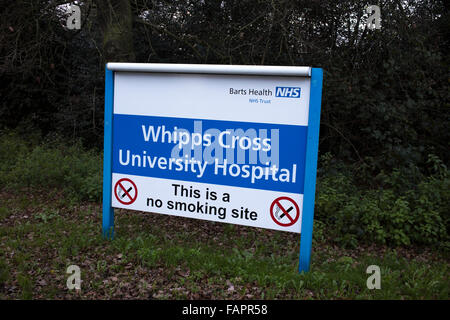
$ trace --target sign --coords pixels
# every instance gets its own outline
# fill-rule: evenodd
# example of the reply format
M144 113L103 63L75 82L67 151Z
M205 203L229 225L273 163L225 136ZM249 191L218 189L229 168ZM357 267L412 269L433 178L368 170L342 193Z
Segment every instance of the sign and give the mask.
M322 78L322 69L302 67L191 65L108 63L106 73L103 231L111 234L114 224L113 207L270 229L301 233L301 253L300 270L308 271L312 233Z
M294 225L298 221L300 214L300 210L296 202L292 199L288 197L279 197L272 202L270 209L270 213L273 221L277 224L283 227L288 227Z
M131 180L127 178L122 178L116 182L114 189L114 195L117 200L118 201L122 204L125 205L129 205L133 203L136 199L137 197L137 188L134 182Z

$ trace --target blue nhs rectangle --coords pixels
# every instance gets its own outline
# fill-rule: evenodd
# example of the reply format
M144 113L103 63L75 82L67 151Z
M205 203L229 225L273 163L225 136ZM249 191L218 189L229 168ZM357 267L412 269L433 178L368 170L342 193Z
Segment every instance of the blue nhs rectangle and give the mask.
M299 87L276 87L275 94L276 97L295 98L300 98L301 90L301 88Z

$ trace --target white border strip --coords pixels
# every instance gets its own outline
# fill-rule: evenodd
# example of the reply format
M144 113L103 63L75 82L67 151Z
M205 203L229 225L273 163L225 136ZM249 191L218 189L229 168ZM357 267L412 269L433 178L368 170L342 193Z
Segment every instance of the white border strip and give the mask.
M244 65L221 65L199 64L171 64L149 63L119 63L111 62L107 64L107 69L114 71L145 72L168 73L185 73L208 74L223 74L246 75L284 76L311 77L311 67L278 66L266 66Z

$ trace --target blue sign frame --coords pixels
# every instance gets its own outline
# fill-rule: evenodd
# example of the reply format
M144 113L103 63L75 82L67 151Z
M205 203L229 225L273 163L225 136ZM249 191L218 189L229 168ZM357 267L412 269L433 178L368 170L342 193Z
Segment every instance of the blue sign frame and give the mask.
M302 219L300 239L299 268L299 272L308 272L310 268L314 211L316 180L319 137L321 104L323 76L323 70L320 68L311 68L311 80L309 110L306 151L305 175ZM102 231L104 238L109 239L114 239L114 210L111 203L112 185L112 151L114 91L114 71L105 67L105 101L104 124L103 196Z
M321 68L312 68L310 95L308 127L306 151L305 177L304 188L303 208L301 229L300 242L299 267L299 272L308 272L310 267L310 260L312 244L312 238L314 211L315 197L316 179L318 155L320 121L321 103L322 92L323 72Z
M113 117L114 95L114 72L105 67L105 101L104 124L104 148L103 179L103 203L102 226L103 236L110 239L114 239L114 210L111 203L112 185L112 141Z

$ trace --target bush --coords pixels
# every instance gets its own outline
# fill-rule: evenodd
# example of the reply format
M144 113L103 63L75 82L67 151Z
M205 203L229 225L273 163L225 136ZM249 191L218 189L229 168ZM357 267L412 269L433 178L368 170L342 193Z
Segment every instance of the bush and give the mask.
M411 205L411 213L414 222L413 227L413 231L411 237L414 242L418 242L426 244L431 244L438 240L448 240L448 231L450 211L450 180L448 172L442 176L431 176L419 184L416 192L410 191L407 194L408 200Z
M0 172L4 173L9 171L13 167L20 155L27 153L29 148L22 139L18 137L15 133L0 133Z
M34 147L27 146L26 142L13 134L2 134L0 138L1 175L0 180L5 189L38 188L43 191L58 188L63 190L78 200L88 200L97 201L101 199L102 189L102 159L101 155L92 151L85 151L79 142L67 147L58 138L54 138Z
M420 244L429 244L441 246L448 246L448 232L450 205L450 175L445 166L440 166L438 170L428 177L422 176L416 177L420 182L411 187L411 177L403 177L397 169L390 175L384 174L377 189L358 186L351 169L341 164L331 164L328 155L323 157L321 173L317 182L316 205L316 218L326 224L333 240L339 243L355 247L359 241L373 242L383 244L399 245Z
M380 173L375 179L368 175L364 178L361 167L350 166L336 160L328 153L321 157L316 196L316 223L319 233L315 235L316 241L328 236L337 243L354 247L361 241L392 245L405 245L416 244L433 245L449 248L448 230L450 206L450 177L448 169L436 156L430 155L428 163L430 176L425 176L413 168L401 168L389 173ZM78 201L86 200L100 201L102 193L102 155L94 150L86 151L79 142L66 147L59 138L48 139L35 146L15 134L3 133L0 137L0 185L7 189L37 188L43 191L51 189L61 189Z

